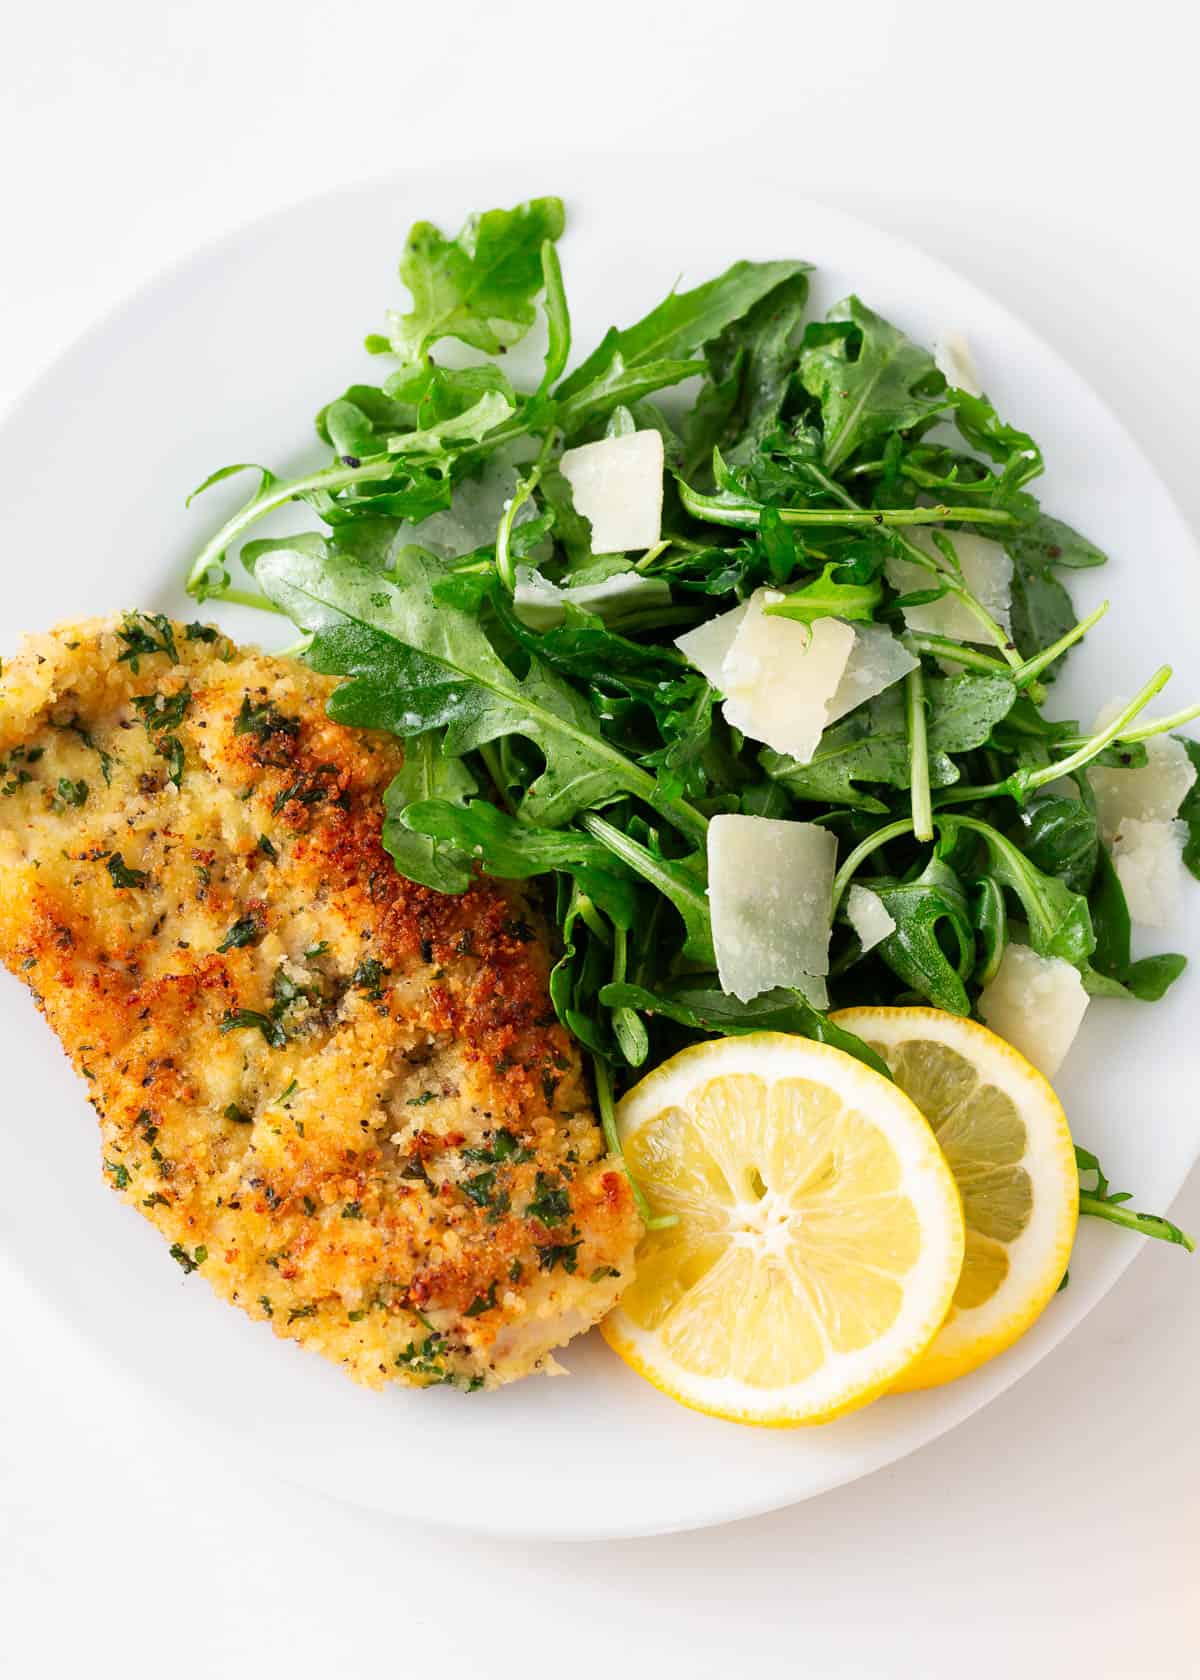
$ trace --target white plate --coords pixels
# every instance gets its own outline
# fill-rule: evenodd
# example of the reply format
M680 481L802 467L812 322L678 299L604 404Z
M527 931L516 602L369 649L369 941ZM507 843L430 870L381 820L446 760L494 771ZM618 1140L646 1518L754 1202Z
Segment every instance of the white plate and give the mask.
M343 191L270 217L171 271L90 333L26 397L2 426L5 650L22 628L131 604L186 611L178 580L223 505L207 498L185 513L183 497L217 464L251 459L286 468L313 448L309 416L353 379L380 375L359 344L402 295L394 273L406 228L418 216L454 226L465 211L556 189L567 195L571 227L562 248L578 346L588 349L607 325L642 313L678 278L694 284L738 257L802 256L816 263L815 306L822 308L851 288L926 343L948 326L965 328L999 411L1034 431L1049 458L1045 502L1109 549L1110 568L1073 577L1081 611L1110 593L1117 605L1072 663L1055 707L1085 718L1169 657L1183 674L1170 693L1171 709L1194 697L1200 670L1200 574L1191 540L1169 495L1115 419L1058 356L994 302L929 258L858 222L793 196L785 181L765 176L694 186L678 160L663 168L476 166ZM782 1506L866 1474L942 1434L1005 1389L1079 1322L1138 1253L1139 1239L1086 1221L1066 1290L1018 1347L973 1376L940 1391L887 1400L825 1429L791 1434L740 1429L681 1410L625 1370L594 1336L566 1352L571 1379L531 1381L493 1396L363 1392L322 1361L272 1337L181 1274L150 1227L115 1201L100 1179L93 1117L60 1052L17 982L4 978L0 1057L6 1076L0 1240L66 1318L133 1377L147 1397L225 1444L228 1454L327 1493L415 1517L496 1533L587 1538L693 1528ZM1094 1003L1059 1085L1080 1140L1099 1152L1115 1182L1158 1211L1172 1200L1199 1151L1194 977L1187 976L1158 1007ZM1168 944L1196 955L1200 892ZM218 609L233 632L262 637L262 618ZM1092 1370L1077 1387L1081 1418L1103 1390Z

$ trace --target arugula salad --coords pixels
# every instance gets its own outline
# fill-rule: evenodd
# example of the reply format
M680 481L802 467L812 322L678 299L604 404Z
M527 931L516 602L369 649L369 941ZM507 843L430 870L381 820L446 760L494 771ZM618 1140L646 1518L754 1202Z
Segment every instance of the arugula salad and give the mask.
M423 221L411 229L399 269L412 303L365 342L385 367L379 385L353 384L315 417L329 463L290 480L245 463L219 469L199 488L254 471L256 492L199 550L188 583L196 600L231 600L288 617L302 636L295 649L316 671L344 678L328 705L335 720L402 736L406 763L386 793L384 843L402 875L446 894L465 891L477 866L496 877L539 881L559 938L550 991L558 1018L591 1055L598 1108L612 1143L614 1097L690 1040L770 1029L830 1042L886 1073L876 1053L829 1017L845 1005L921 1003L990 1021L1052 1072L1092 996L1153 1003L1179 978L1186 959L1168 952L1132 960L1131 921L1167 921L1177 873L1200 875L1200 744L1173 733L1200 713L1196 704L1147 722L1144 711L1172 675L1164 666L1093 725L1052 716L1054 678L1108 604L1077 620L1064 579L1106 560L1101 548L1039 505L1040 447L987 400L960 345L932 355L853 295L812 319L805 261L739 262L694 289L677 291L576 359L557 245L566 218L550 196L473 216L454 238ZM1170 1221L1133 1211L1081 1148L1081 1210L1191 1248ZM544 313L545 363L530 390L511 382L504 358L539 318ZM320 526L299 536L254 537L259 519L301 502Z

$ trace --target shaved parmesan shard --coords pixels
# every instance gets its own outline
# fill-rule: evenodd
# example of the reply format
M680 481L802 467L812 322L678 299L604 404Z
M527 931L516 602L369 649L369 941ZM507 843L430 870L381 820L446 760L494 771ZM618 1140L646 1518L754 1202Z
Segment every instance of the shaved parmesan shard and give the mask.
M571 486L576 511L591 522L593 552L597 554L649 549L660 541L664 480L664 445L658 430L646 429L576 447L565 452L558 465Z
M805 763L810 761L825 727L901 679L918 662L885 626L866 624L851 626L833 617L817 618L810 626L768 614L764 608L784 598L779 591L760 589L744 604L679 637L674 644L726 699L723 711L729 725Z
M1171 925L1179 915L1185 877L1183 850L1188 831L1185 823L1178 821L1146 821L1127 817L1121 824L1112 844L1112 856L1132 920L1147 927L1164 928Z
M832 723L899 681L919 664L919 660L901 644L886 626L858 623L854 628L854 642L840 681L826 708L826 724Z
M762 590L754 594L722 665L726 721L744 734L804 763L810 762L828 720L828 703L838 689L855 640L853 628L839 620L821 617L809 625L765 614L764 607L783 598L778 591Z
M1137 769L1090 768L1088 776L1096 801L1097 816L1103 838L1110 841L1128 818L1141 822L1167 823L1177 815L1184 798L1196 780L1196 771L1183 744L1169 735L1152 738L1145 742L1147 764ZM1122 708L1125 702L1117 700L1105 707L1096 720L1095 730L1102 730Z
M1061 958L1043 958L1026 945L1009 944L995 976L979 995L977 1010L984 1022L1025 1056L1049 1079L1058 1071L1074 1039L1089 1002L1079 971Z
M949 539L957 554L965 584L989 613L1006 631L1011 630L1011 602L1012 560L1000 544L963 530L939 533ZM989 639L977 620L954 596L948 594L933 602L902 609L909 629L946 636L962 642L985 642ZM936 588L937 578L915 562L891 557L886 562L886 576L893 587L905 594ZM939 562L943 559L928 530L913 530L909 540Z
M724 663L739 629L748 612L750 603L746 602L677 638L674 644L715 689L723 693L725 689Z
M879 895L868 888L855 884L850 887L847 898L847 913L851 926L859 939L862 951L867 952L895 931L896 924Z
M828 830L815 824L739 815L718 815L710 821L707 846L710 908L719 979L724 990L744 1002L776 987L796 987L821 1009L826 1006L824 977L828 972L836 840Z
M983 393L979 375L973 360L966 334L958 329L946 329L934 344L934 362L949 384L975 397L981 397Z

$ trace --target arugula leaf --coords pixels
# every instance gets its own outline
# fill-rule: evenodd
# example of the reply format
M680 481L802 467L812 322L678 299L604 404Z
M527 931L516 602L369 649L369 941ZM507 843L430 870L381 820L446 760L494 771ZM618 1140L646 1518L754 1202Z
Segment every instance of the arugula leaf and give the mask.
M619 350L614 350L610 360L590 379L558 402L556 414L557 422L567 437L572 437L596 419L622 404L629 404L658 390L675 385L706 370L704 362L662 358L628 365Z
M734 263L725 273L688 291L672 293L637 323L621 331L612 327L595 350L557 387L557 398L571 398L595 380L618 353L628 369L649 362L689 357L749 311L756 303L786 281L809 270L809 264L793 261L756 263L743 261Z
M992 495L993 500L1011 503L1016 500L1021 486L1042 473L1044 465L1040 449L1029 434L1002 421L987 396L977 396L956 388L952 396L955 424L962 435L971 446L995 461L1003 463L1003 471Z
M854 788L856 782L880 783L902 789L910 787L911 767L903 695L892 687L825 730L811 762L807 766L767 748L759 755L763 769L795 798L881 812L887 808L879 800ZM995 726L1009 713L1018 695L1015 686L1003 676L969 672L947 678L928 678L925 685L928 706L927 743L931 787L945 787L958 781L961 773L951 757L984 745Z
M545 756L545 767L520 802L522 819L547 826L565 823L577 812L626 791L654 800L654 780L603 739L587 702L535 659L524 679L518 679L497 655L479 622L458 608L434 601L432 586L443 570L419 549L400 550L390 577L382 577L334 555L275 552L261 557L255 574L264 592L313 638L307 657L316 670L350 677L332 696L328 709L336 721L412 735L445 725L444 751L456 757L514 732L534 742Z
M1050 647L1068 632L1076 622L1075 611L1067 590L1049 570L1040 570L1014 556L1011 602L1011 617L1013 638L1022 657L1027 660ZM1041 673L1042 681L1054 681L1065 654Z
M542 244L541 255L545 294L545 310L547 321L547 346L543 376L534 399L535 403L546 398L555 382L562 374L569 356L571 344L571 323L560 264L553 242L547 238Z
M443 755L437 732L429 731L408 741L402 767L384 793L383 847L390 853L401 875L442 893L462 893L471 883L471 870L469 856L449 838L423 835L408 821L411 811L434 799L450 807L462 807L479 788L474 777L460 759Z
M1108 848L1101 846L1098 851L1089 898L1089 908L1092 919L1096 942L1091 958L1092 966L1101 973L1119 980L1129 967L1131 955L1131 922L1123 890Z
M824 465L832 473L864 443L931 418L951 406L943 376L938 371L931 355L852 295L829 309L825 326L814 325L807 328L800 360L800 376L805 389L820 402L824 432Z
M1131 1193L1112 1192L1096 1155L1077 1145L1075 1152L1080 1175L1095 1174L1096 1183L1092 1191L1080 1190L1079 1203L1080 1214L1102 1218L1143 1235L1184 1247L1190 1254L1195 1248L1194 1240L1178 1226L1161 1216L1136 1212L1125 1205L1131 1198Z
M1200 742L1186 736L1174 736L1185 748L1190 762L1197 773L1197 779L1184 797L1177 814L1179 819L1186 824L1188 832L1183 851L1183 861L1193 876L1200 880Z
M690 692L693 676L683 655L674 648L636 642L617 632L597 612L585 611L569 601L562 604L559 622L531 627L498 596L494 604L505 629L517 644L559 672L592 683L601 677L625 686L625 679L633 678L650 685L683 683Z
M1016 563L1029 570L1044 574L1050 567L1065 567L1073 569L1091 568L1107 563L1107 555L1069 525L1038 510L1004 537L1004 545Z
M1096 817L1083 800L1065 797L1045 796L1032 801L1019 812L1020 840L1024 853L1036 867L1063 880L1074 893L1088 894L1095 873L1100 845Z
M306 501L325 522L338 529L364 518L376 526L380 520L421 520L450 506L454 485L447 460L379 454L365 459L351 456L322 469L285 482L262 470L263 480L258 491L206 542L194 559L187 581L188 592L201 601L226 593L230 578L225 564L228 551L261 518L296 499ZM314 532L287 539L276 539L273 546L285 545L298 550L322 541ZM242 550L243 561L253 570L251 545ZM218 473L199 488L204 489L224 474ZM267 544L253 545L255 549L266 549Z
M1180 954L1166 953L1145 957L1135 962L1131 960L1131 920L1122 887L1109 850L1099 846L1088 902L1097 943L1083 974L1085 986L1092 995L1130 998L1145 1002L1159 1001L1187 967L1187 959Z
M1017 769L1034 769L1046 767L1052 760L1051 750L1073 733L1076 727L1070 720L1047 720L1023 692L1015 700L1009 711L994 729L990 743L1002 754L1015 760Z
M527 201L507 210L498 209L470 216L456 237L448 239L431 222L416 222L409 232L399 273L412 294L413 308L407 315L390 312L386 345L408 363L420 360L440 338L452 337L488 353L498 353L519 341L534 321L534 299L543 286L542 242L558 240L566 221L561 199L548 197ZM369 348L383 347L369 339Z
M650 1051L650 1038L646 1024L635 1010L621 1005L611 1010L610 1018L614 1039L621 1054L629 1065L635 1068L643 1065ZM626 932L617 928L614 935L613 975L612 984L625 983L629 968L629 939ZM637 954L640 959L646 955L644 944Z
M1043 717L1044 683L1105 609L1076 624L1060 573L1103 563L1099 548L1041 507L1028 487L1044 469L1040 446L985 398L947 387L929 355L853 296L804 329L807 264L743 263L610 332L569 375L570 316L554 241L563 226L559 201L543 199L472 218L455 240L418 223L402 263L414 304L368 347L402 357L380 386L351 384L316 419L332 463L286 483L259 469L259 489L199 554L190 588L284 611L304 633L311 665L343 678L328 706L335 720L398 734L408 754L385 799L384 840L404 874L438 891L464 891L477 865L512 880L553 873L561 954L549 978L555 1014L593 1054L602 1115L624 1080L695 1034L774 1027L825 1038L880 1064L791 991L737 1004L706 971L714 960L705 876L705 819L724 811L789 820L803 807L839 835L841 887L874 854L876 888L897 925L869 957L840 930L832 965L845 1001L906 1002L914 993L963 1014L1000 964L1012 914L1034 950L1073 962L1091 994L1154 1000L1179 976L1185 959L1170 952L1132 962L1128 909L1109 854L1099 844L1084 764L1145 762L1145 747L1080 736L1077 724ZM922 667L829 728L805 766L731 730L709 686L671 644L680 626L702 624L766 583L788 590L776 613L804 623L829 614L889 634L898 604L882 577L908 526L995 529L1013 559L1013 641L990 625L994 651L931 635L913 639ZM623 435L656 428L672 475L665 487L661 541L642 558L598 554L557 462L565 442ZM515 390L502 365L438 366L430 353L448 337L495 356L529 327L543 291L549 341L536 390ZM305 502L329 532L244 543L255 521L293 501ZM287 1011L309 995L277 974L270 1015L234 1010L225 1024L285 1040ZM154 615L126 619L126 660L172 652L170 622ZM176 717L151 710L145 718L174 778L185 768ZM1188 866L1200 877L1200 782L1184 803ZM231 588L224 557L237 542L264 597ZM696 374L699 394L664 417L650 397ZM260 732L286 727L249 698L237 726ZM1030 797L1060 776L1068 763L1081 798ZM32 779L16 750L0 768L6 793ZM386 970L369 958L354 983L380 997ZM961 588L949 564L914 601ZM505 809L477 798L476 754ZM571 1243L546 1248L543 1265L576 1263ZM419 537L445 558L411 547L411 523L435 518ZM118 886L144 884L116 858L110 870ZM1165 667L1143 688L1129 715L1163 684ZM77 788L63 779L57 809Z
M590 812L581 818L584 827L628 867L658 889L676 907L687 931L681 954L689 960L703 965L715 963L707 895L707 869L704 854L696 852L683 859L670 859L636 841L633 836Z
M1079 963L1089 958L1096 945L1087 900L1056 878L1043 874L1013 843L991 825L974 818L938 812L935 819L946 843L951 844L963 830L980 839L987 853L989 873L1020 900L1029 926L1030 945L1040 955Z
M706 468L716 447L735 463L749 460L779 419L798 360L798 338L808 294L808 273L797 273L779 283L706 345L708 377L687 420L684 439L683 474L689 479Z
M964 982L970 975L975 961L975 943L966 894L955 872L935 854L918 877L906 883L872 879L869 886L882 900L897 926L877 947L879 956L907 985L937 1007L965 1017L971 1009ZM943 949L939 933L946 927L957 948L957 961L952 964Z
M526 879L556 870L572 875L580 888L619 928L628 929L634 921L636 902L632 879L603 843L578 830L542 828L518 821L484 800L455 804L436 798L409 805L398 818L413 834L451 845L458 855L477 857L488 873L502 879Z
M971 907L971 918L981 952L974 976L975 983L981 988L989 984L998 971L1008 941L1007 908L1002 887L992 876L984 876L976 885Z
M387 448L390 453L407 457L422 456L446 459L453 448L467 444L478 443L514 413L514 405L503 392L493 389L485 392L469 407L424 429L402 432L387 438Z
M656 769L660 788L668 799L702 797L708 788L715 723L712 716L717 694L706 681L685 681L671 686L670 700L681 697L685 703L677 710L673 708L664 719L660 715L659 728L667 738L666 745L643 756L641 762Z
M723 992L715 974L689 976L654 992L633 984L606 985L600 992L600 1001L611 1008L627 1007L652 1016L659 1015L700 1032L735 1035L765 1031L789 1032L840 1048L886 1078L892 1077L884 1062L864 1042L817 1010L799 992L778 988L743 1003Z
M427 364L403 368L388 378L382 388L355 385L316 415L316 430L340 458L363 458L389 451L393 439L410 434L429 433L471 411L487 396L500 397L511 411L516 407L516 395L503 371L490 365L454 370Z
M539 486L539 491L546 506L553 512L555 536L565 551L570 572L593 561L591 543L592 534L590 521L575 508L571 486L556 463L551 462L543 471Z
M560 874L557 913L563 953L549 975L549 995L556 1014L562 1025L594 1054L608 1060L614 1050L606 1024L600 1017L599 993L611 977L612 955L612 934L604 919L575 879Z
M1124 974L1123 983L1127 991L1136 999L1143 1002L1156 1002L1162 998L1187 967L1187 957L1176 953L1162 953L1143 958L1129 965Z
M818 617L833 616L849 621L871 621L884 596L882 586L877 580L866 584L838 580L844 568L835 562L826 563L819 578L764 608L767 614L809 624Z
M1065 523L1040 512L1034 504L1033 511L1003 535L1004 546L1013 561L1012 602L1013 637L1023 658L1028 659L1050 647L1070 631L1077 621L1068 591L1054 574L1053 567L1087 568L1105 564L1106 555ZM1040 673L1044 681L1053 681L1067 655L1063 654Z

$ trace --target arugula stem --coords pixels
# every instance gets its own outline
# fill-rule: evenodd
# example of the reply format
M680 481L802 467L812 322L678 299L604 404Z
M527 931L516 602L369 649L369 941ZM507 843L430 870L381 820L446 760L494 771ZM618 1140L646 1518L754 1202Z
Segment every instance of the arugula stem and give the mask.
M988 612L968 588L957 570L946 565L942 559L931 556L909 540L898 529L893 531L892 539L897 549L913 562L936 575L980 624L989 639L1000 651L1007 665L1015 667L1021 663L1020 656L1011 638ZM866 513L844 488L813 464L806 469L814 482L848 509ZM990 517L998 510L965 510L977 522L1011 522L1011 515L1005 513L999 521ZM963 520L964 510L943 507L936 510L911 510L926 514L937 512L940 518ZM916 524L930 521L908 520L902 523ZM988 513L988 519L980 521L979 513Z
M395 459L388 454L368 458L355 467L347 467L340 461L313 473L274 485L266 494L259 495L239 509L203 546L192 565L187 581L187 591L194 595L211 567L221 563L230 546L253 524L273 510L310 491L318 490L330 493L356 483L366 482L388 476L395 471Z
M946 806L1005 796L1013 796L1013 792L1006 780L991 784L979 786L959 786L938 790L934 798L939 809Z
M781 508L774 509L784 525L821 527L870 526L893 528L936 524L949 520L956 522L1006 526L1013 523L1013 515L1006 510L939 505L927 508L867 509L811 509ZM765 507L752 503L740 504L701 495L677 477L681 500L689 513L708 522L733 528L757 528Z
M495 565L501 582L510 595L515 591L515 566L510 550L511 535L516 514L530 498L540 480L557 437L557 427L551 426L545 435L538 455L529 472L519 480L499 522L495 547Z
M1164 718L1154 720L1134 730L1123 733L1118 739L1125 742L1136 743L1152 738L1163 733L1180 727L1200 717L1200 703L1196 703Z
M925 489L944 488L953 475L941 475L921 468L908 461L901 461L896 468L900 476ZM992 495L1000 486L1000 482L992 472L985 472L984 476L974 481L957 481L957 488L965 494ZM846 470L846 477L878 477L885 471L887 464L883 459L878 459L859 464ZM983 466L982 462L974 460L974 465Z
M1156 1237L1183 1247L1191 1254L1195 1251L1195 1241L1178 1226L1160 1216L1142 1214L1119 1202L1114 1202L1096 1195L1081 1191L1079 1197L1079 1214L1097 1217L1150 1237Z
M629 1169L623 1153L616 1127L611 1075L607 1062L601 1057L593 1053L591 1059L602 1130L609 1153L618 1158L629 1180L636 1208L647 1230L663 1229L678 1224L678 1214L655 1215L644 1193Z
M592 1057L593 1072L603 1134L610 1154L621 1156L622 1152L616 1128L611 1077L607 1062L593 1052Z
M936 576L977 621L986 633L989 641L998 648L1006 664L1015 670L1024 663L1011 637L967 587L959 573L948 566L940 559L935 559L897 531L894 541L906 558Z
M1170 680L1172 667L1162 666L1132 700L1112 721L1108 726L1087 740L1081 747L1066 758L1036 770L1017 770L1006 783L1020 799L1035 789L1083 767L1097 756L1119 735L1126 726Z
M1116 738L1120 744L1136 744L1174 730L1200 717L1200 702L1165 717L1153 720L1132 730L1126 730ZM1084 744L1091 738L1083 736L1068 736L1059 740L1055 745L1073 748Z
M911 803L913 836L920 842L929 842L933 836L924 681L920 662L905 676L905 713L910 752Z
M627 930L613 923L613 963L612 978L614 983L623 983L626 975L628 939Z
M1046 691L1042 684L1035 681L1027 663L1025 667L1012 666L1004 660L968 644L961 644L950 638L927 632L910 632L910 639L917 650L979 672L1004 676L1026 690L1031 700L1039 705L1046 699Z
M644 1023L637 1011L627 1006L618 1006L611 1009L612 1028L619 1048L626 1061L635 1066L640 1066L649 1051L649 1039ZM625 984L628 956L628 935L626 929L613 922L612 929L613 959L610 978L614 985Z
M912 631L908 638L916 651L954 662L967 668L989 674L1003 675L1011 680L1015 679L1016 671L1003 660L980 649L934 633Z
M1038 675L1084 636L1109 610L1110 602L1106 600L1090 614L1075 625L1057 641L1028 660L1014 671L1014 678L1021 687Z
M895 838L913 831L913 818L902 818L879 829L862 841L849 855L835 875L832 896L832 909L835 914L850 881L861 865L872 853Z
M662 554L672 546L672 539L669 537L662 540L651 548L635 563L633 570L640 573L647 571Z
M244 590L233 587L226 587L209 595L205 599L218 599L225 602L282 615L282 610L262 594L256 591Z
M576 896L575 907L576 912L592 934L605 946L611 944L613 931L592 900L587 894L581 892Z
M306 633L295 642L282 649L277 650L276 657L281 658L301 658L306 654L314 639L313 633Z

